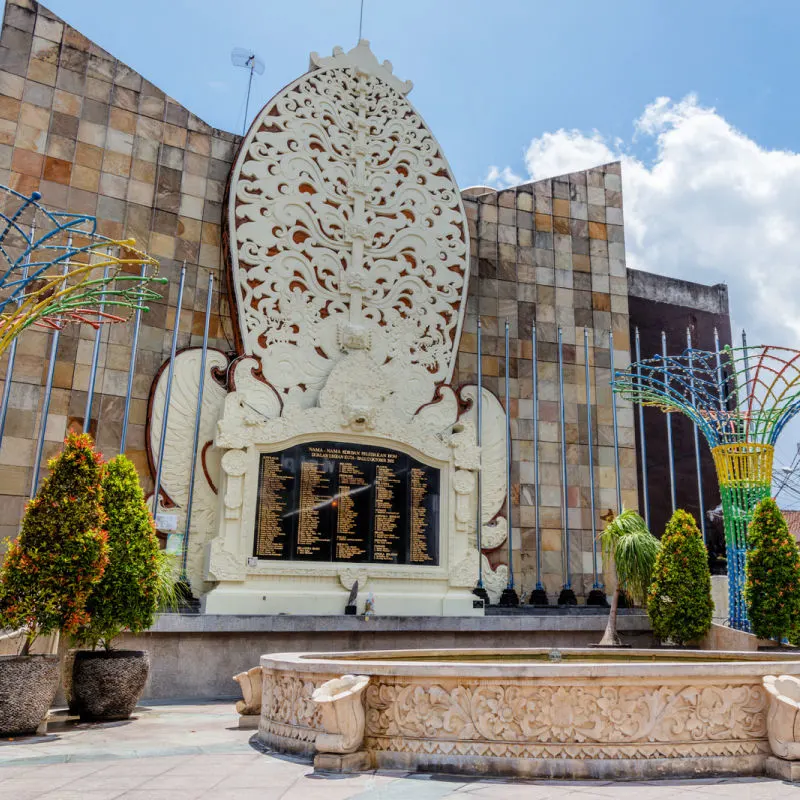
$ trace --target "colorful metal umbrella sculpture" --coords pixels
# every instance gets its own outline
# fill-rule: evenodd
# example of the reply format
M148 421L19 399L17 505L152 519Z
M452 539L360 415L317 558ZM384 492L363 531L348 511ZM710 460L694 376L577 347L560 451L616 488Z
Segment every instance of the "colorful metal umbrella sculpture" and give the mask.
M625 398L645 406L657 406L667 413L681 412L691 419L706 439L713 456L721 492L728 564L730 620L733 627L748 631L749 625L743 592L745 558L747 547L747 528L756 504L770 494L774 448L781 431L800 410L800 351L777 346L726 346L713 352L691 348L676 356L659 355L632 363L626 370L616 371L612 382L614 391Z

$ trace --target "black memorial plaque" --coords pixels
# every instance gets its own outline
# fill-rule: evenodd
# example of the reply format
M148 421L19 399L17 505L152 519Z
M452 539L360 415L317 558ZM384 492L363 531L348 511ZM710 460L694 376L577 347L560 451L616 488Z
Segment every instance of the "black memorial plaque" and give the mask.
M294 446L278 453L261 454L258 504L253 554L260 559L327 561L438 565L439 470L428 466L401 452L373 446L320 442Z

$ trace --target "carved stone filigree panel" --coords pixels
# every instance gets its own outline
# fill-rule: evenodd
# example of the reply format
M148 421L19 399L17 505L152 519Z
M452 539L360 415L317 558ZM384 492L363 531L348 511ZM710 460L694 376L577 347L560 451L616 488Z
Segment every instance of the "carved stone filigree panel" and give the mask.
M443 685L375 679L368 689L367 733L376 748L405 749L407 740L431 739L452 741L451 753L471 752L476 741L522 744L546 749L550 757L581 757L582 745L604 744L607 757L635 757L640 748L663 742L690 755L728 754L733 742L750 742L766 738L766 694L758 684L684 685L544 685L540 683L463 682Z
M228 214L232 265L240 333L245 352L260 358L264 374L289 405L311 406L335 363L346 351L370 350L378 363L393 362L406 373L409 384L425 384L429 390L417 392L426 402L434 385L450 380L460 332L469 261L469 239L461 198L439 144L404 95L411 87L393 76L387 61L380 65L364 41L347 54L337 50L331 58L312 58L312 71L292 83L264 107L245 139L232 174Z

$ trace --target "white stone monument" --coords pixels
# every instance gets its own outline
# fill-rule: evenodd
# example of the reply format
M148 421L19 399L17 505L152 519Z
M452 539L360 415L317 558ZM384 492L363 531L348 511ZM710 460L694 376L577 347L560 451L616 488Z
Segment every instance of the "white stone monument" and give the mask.
M337 47L328 59L312 54L310 71L282 90L259 114L245 137L231 175L228 200L229 280L237 330L238 358L212 352L206 382L192 526L188 547L190 580L207 613L341 614L354 580L362 592L372 592L380 615L482 615L472 591L478 575L476 473L482 467L484 547L503 543L508 527L499 515L505 494L505 413L496 398L484 390L483 457L476 444L474 386L450 386L465 307L469 268L469 234L461 198L439 144L406 98L412 86L394 76L389 61L380 64L364 40L347 54ZM193 415L177 413L172 407L162 482L174 507L184 508L187 456L192 444L184 429ZM196 349L177 357L172 401L190 408L199 375ZM486 588L496 593L505 582L505 570L491 571L484 559ZM164 374L155 386L153 410L163 407ZM155 411L151 423L151 446L156 452L160 430Z

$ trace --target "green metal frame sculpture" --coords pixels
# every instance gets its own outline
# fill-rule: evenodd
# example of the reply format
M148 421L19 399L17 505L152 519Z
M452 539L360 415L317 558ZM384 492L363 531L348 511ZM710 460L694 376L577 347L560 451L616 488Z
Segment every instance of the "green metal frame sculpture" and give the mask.
M712 352L691 348L676 356L659 355L633 363L626 370L617 370L612 380L613 390L622 397L645 406L659 407L667 413L680 412L688 416L702 433L712 452L721 492L728 564L730 619L732 627L749 631L749 625L743 591L745 558L747 547L747 528L756 504L771 493L772 466L775 443L788 422L800 411L800 351L776 346L745 346L737 348L727 346Z

